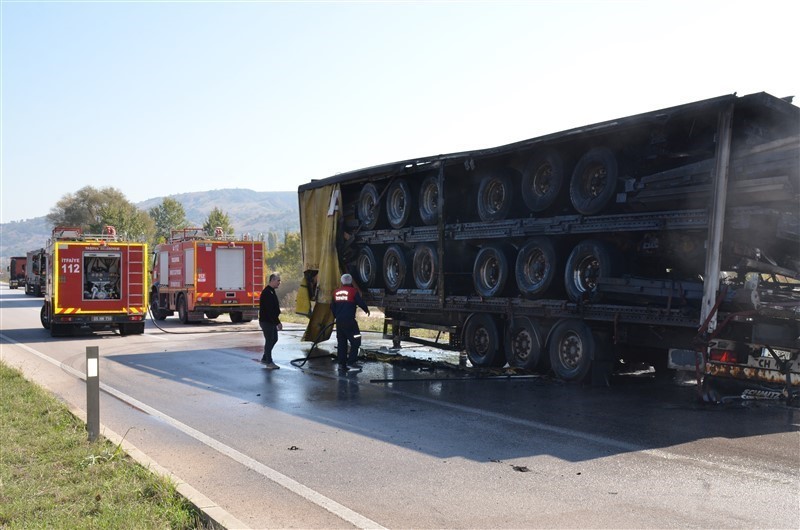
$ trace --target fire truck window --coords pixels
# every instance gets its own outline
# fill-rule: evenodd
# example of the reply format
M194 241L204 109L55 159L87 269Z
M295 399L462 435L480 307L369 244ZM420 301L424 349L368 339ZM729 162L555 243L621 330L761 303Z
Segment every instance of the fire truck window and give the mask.
M120 265L121 257L120 253L108 252L101 253L85 253L83 266L84 282L84 300L115 300L121 298L120 287Z

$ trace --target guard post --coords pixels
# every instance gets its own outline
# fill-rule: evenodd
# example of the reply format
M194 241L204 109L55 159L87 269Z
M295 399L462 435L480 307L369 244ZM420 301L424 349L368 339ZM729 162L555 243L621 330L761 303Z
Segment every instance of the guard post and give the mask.
M96 346L88 346L86 349L86 381L87 403L87 428L89 441L95 441L99 433L99 348Z

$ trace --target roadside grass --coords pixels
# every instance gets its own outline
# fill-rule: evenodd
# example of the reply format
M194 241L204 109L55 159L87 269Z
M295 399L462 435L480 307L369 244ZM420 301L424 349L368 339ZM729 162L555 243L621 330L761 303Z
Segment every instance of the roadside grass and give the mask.
M0 362L0 484L0 529L60 528L161 529L189 529L204 528L198 511L176 492L175 487L166 479L147 470L122 452L121 448L100 437L96 442L88 442L85 424L70 413L67 407L38 386L24 379L21 373Z

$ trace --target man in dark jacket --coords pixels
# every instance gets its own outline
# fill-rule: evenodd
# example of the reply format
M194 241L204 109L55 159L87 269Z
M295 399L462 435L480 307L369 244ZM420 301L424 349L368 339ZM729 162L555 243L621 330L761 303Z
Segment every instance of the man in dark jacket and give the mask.
M267 369L273 370L281 368L273 362L272 353L273 348L278 339L278 331L282 329L282 324L279 319L280 313L279 301L275 290L279 285L281 281L279 273L270 274L268 283L260 294L259 319L259 326L261 327L265 340L264 351L261 362L265 364Z
M336 327L338 346L337 351L339 368L340 372L346 372L349 366L355 369L359 368L357 361L361 339L360 330L355 317L357 307L361 307L364 312L369 315L369 309L356 288L352 286L353 277L349 274L344 274L341 278L342 285L333 292L331 309L336 321ZM350 346L350 350L348 355L348 341Z

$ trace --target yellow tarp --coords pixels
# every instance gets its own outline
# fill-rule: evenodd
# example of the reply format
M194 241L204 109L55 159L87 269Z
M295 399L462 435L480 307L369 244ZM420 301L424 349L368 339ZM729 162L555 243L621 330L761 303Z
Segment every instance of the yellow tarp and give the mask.
M334 289L339 286L341 274L336 247L336 235L342 211L342 202L339 184L299 192L300 218L303 255L303 271L317 270L318 298L313 310L310 322L303 337L303 341L316 341L327 340L330 336L332 328L327 326L334 321L330 309L331 295Z

